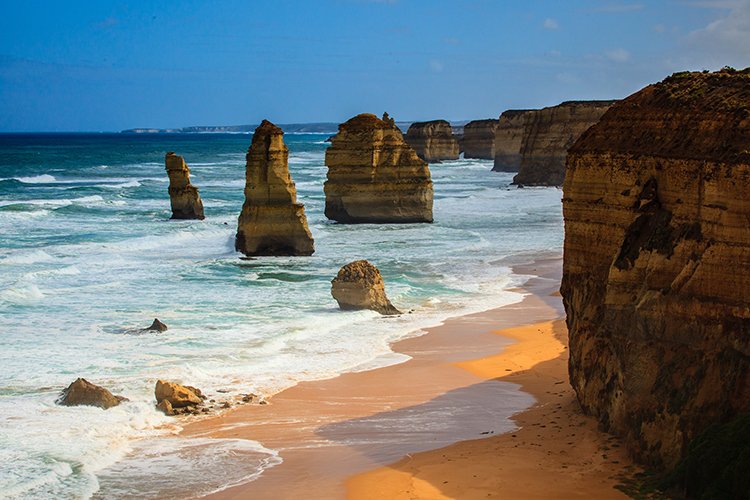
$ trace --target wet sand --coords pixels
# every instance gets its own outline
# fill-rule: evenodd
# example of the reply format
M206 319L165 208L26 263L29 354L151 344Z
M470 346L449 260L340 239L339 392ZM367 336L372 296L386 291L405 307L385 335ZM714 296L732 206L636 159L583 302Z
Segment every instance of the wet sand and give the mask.
M606 437L598 433L593 421L581 416L567 383L565 335L560 298L556 293L559 284L561 261L557 259L514 270L519 273L538 275L523 286L528 295L518 304L452 319L420 336L396 343L392 348L413 358L405 363L359 373L348 373L332 379L302 383L274 396L267 406L243 406L220 416L187 425L182 434L188 436L252 439L278 451L285 462L264 472L258 480L215 493L211 498L307 498L486 498L493 495L508 498L543 498L554 491L556 498L564 498L567 492L601 498L616 497L615 478L629 463ZM517 489L508 491L507 480Z

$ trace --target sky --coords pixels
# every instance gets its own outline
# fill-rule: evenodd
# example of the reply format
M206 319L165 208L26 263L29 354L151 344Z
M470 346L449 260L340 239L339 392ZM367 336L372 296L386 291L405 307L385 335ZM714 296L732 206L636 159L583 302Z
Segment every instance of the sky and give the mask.
M0 20L0 131L115 131L137 127L171 128L198 125L233 125L259 123L264 117L276 123L341 122L360 112L388 113L399 121L439 119L462 120L497 117L505 109L543 107L569 100L622 98L677 71L750 67L750 0L537 1L533 0L233 0L67 1L4 0Z

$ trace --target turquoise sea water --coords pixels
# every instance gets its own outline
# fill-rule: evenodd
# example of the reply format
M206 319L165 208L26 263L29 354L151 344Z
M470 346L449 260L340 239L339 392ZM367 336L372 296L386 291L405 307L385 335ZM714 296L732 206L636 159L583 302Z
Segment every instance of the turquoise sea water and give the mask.
M0 496L76 498L119 491L112 477L120 460L146 438L177 430L177 424L153 409L153 385L159 377L186 383L223 398L250 392L271 395L296 383L403 361L405 356L393 353L389 344L449 317L515 302L522 296L507 290L524 282L509 267L534 257L560 255L562 243L561 191L554 188L517 189L509 186L512 174L490 173L491 161L459 160L430 166L435 186L434 224L397 225L339 225L324 219L325 135L287 135L291 170L315 240L316 252L312 257L240 259L232 244L243 199L244 157L251 136L242 134L169 135L73 134L69 135L0 135L0 464ZM371 312L341 312L330 295L330 281L343 264L364 257L380 268L393 304L412 313L388 319ZM168 150L184 156L205 204L205 221L171 221L163 157ZM213 442L212 460L224 455L243 456L241 471L222 466L227 475L210 489L250 478L281 460L260 442ZM131 400L111 410L54 405L60 390L80 375ZM148 467L194 468L208 465L200 454L163 455L157 446L143 453ZM148 326L155 316L170 326L168 332L133 335L127 331Z

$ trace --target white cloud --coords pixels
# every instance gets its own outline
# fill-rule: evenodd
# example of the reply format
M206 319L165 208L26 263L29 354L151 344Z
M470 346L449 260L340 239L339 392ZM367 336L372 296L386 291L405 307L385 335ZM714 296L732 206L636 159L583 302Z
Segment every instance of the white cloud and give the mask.
M429 64L430 68L433 72L442 72L444 68L442 61L434 59L430 60Z
M733 6L726 15L710 23L703 28L692 32L684 39L687 46L705 57L704 63L712 67L720 67L724 65L740 66L741 67L750 66L750 0L744 0L737 2L733 2ZM718 4L723 2L709 2Z
M554 30L559 28L559 24L557 20L550 18L546 18L543 23L543 27L546 29Z
M622 48L618 48L613 50L605 52L605 56L611 61L616 62L620 62L620 63L629 61L632 55L626 50Z

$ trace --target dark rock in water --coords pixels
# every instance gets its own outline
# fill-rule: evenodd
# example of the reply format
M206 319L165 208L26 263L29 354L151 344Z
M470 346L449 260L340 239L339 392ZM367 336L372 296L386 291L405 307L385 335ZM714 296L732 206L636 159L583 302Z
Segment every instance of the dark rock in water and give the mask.
M157 380L155 388L155 396L157 403L167 400L174 409L179 408L200 405L202 402L200 391L195 388L188 386L184 386L174 383L161 380Z
M167 330L169 330L168 329L167 325L163 323L159 320L155 318L152 324L147 328L143 330L146 331L154 331L163 332Z
M64 389L56 402L60 405L69 406L77 406L81 405L94 406L101 408L106 409L119 405L123 401L127 401L127 398L113 395L110 391L105 388L93 384L82 378L79 378Z
M168 399L164 399L156 405L156 408L161 411L167 416L171 416L175 415L175 411L172 406Z
M384 283L380 271L373 265L365 260L352 262L342 267L332 282L331 294L337 301L342 310L352 310L371 309L386 315L400 314L400 311L393 306L386 296Z

